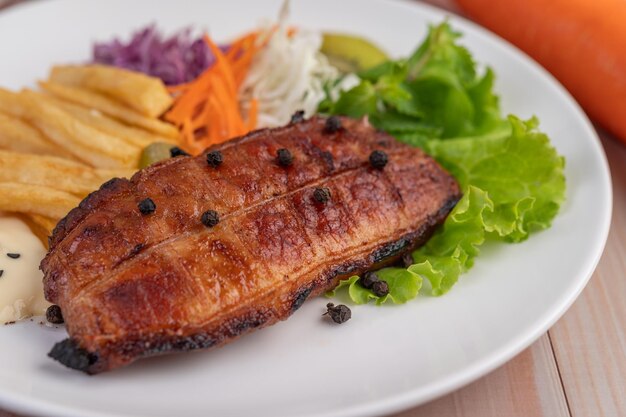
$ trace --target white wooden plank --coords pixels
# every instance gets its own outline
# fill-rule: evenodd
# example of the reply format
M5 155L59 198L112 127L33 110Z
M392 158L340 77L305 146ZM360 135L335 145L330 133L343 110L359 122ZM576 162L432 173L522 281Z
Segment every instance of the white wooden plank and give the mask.
M485 377L453 393L427 404L399 414L393 417L568 417L569 414L549 339L545 334L534 344L511 361Z
M611 168L613 179L614 197L613 218L610 234L605 251L597 269L586 289L568 312L550 331L558 365L561 373L566 394L574 417L626 417L626 146L603 134L603 142Z

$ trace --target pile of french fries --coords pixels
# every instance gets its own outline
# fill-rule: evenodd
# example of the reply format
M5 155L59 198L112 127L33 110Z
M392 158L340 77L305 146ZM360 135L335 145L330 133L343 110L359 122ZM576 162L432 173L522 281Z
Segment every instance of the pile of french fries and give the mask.
M179 133L177 127L158 119L171 105L172 99L161 80L138 73L113 67L91 65L87 66L58 66L53 68L48 80L39 83L41 91L25 89L16 93L0 88L0 211L22 213L37 235L47 237L56 224L89 193L99 188L102 183L114 177L129 177L136 171L141 153L146 146L156 142L178 143Z

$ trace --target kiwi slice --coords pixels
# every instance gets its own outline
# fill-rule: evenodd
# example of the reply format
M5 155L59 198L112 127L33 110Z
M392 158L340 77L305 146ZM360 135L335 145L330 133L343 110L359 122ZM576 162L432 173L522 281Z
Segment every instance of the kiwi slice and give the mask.
M356 72L368 69L377 65L389 59L387 54L371 42L363 38L358 36L336 33L324 33L321 52L328 57L330 63L344 73Z

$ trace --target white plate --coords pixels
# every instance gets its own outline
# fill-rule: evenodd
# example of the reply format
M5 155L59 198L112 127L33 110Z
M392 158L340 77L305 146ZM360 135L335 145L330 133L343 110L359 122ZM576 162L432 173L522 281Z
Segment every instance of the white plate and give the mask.
M513 357L549 328L578 296L599 260L608 231L611 205L610 177L603 151L587 118L565 90L540 67L511 46L465 20L451 17L452 24L466 34L463 41L479 61L495 67L504 110L526 117L537 114L559 151L567 158L568 199L552 228L519 245L502 245L484 250L476 265L449 294L439 298L422 296L407 305L386 307L362 306L353 308L353 320L342 326L331 326L320 319L326 299L312 299L288 321L256 333L220 349L144 361L118 371L91 377L64 368L45 357L53 343L65 337L64 331L46 328L31 322L0 328L0 405L26 413L64 417L143 416L316 416L361 416L388 413L430 400L476 379ZM90 2L74 0L59 0L21 6L0 14L0 85L19 88L45 76L53 63L83 61L89 58L91 42L122 35L153 21L169 31L190 24L208 28L214 37L225 40L253 27L262 18L275 16L282 0L246 1L242 0L181 2L125 1ZM358 33L369 36L394 55L407 55L423 37L428 23L441 21L446 13L416 3L375 0L295 0L292 5L292 22L302 26Z

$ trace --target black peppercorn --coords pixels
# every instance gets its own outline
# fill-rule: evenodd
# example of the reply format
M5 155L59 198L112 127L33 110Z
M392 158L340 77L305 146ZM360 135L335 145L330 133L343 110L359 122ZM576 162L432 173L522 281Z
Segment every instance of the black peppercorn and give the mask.
M351 310L347 306L343 305L338 305L336 306L332 303L328 303L326 307L327 307L327 311L323 315L328 315L334 322L339 324L343 323L347 321L351 318Z
M21 255L18 253L7 253L7 256L12 259L16 259L20 258Z
M342 127L341 119L339 117L335 116L330 116L332 117L327 118L325 124L325 126L323 132L324 133L330 134L335 133L341 129Z
M189 153L188 153L182 149L176 146L170 148L170 154L172 158L180 156L189 156Z
M328 202L331 196L330 190L326 187L322 187L320 188L316 188L313 193L313 197L315 201L322 204Z
M286 167L292 165L293 161L293 156L289 150L284 148L282 148L277 150L277 161L279 165Z
M201 217L201 221L205 226L210 228L216 226L219 222L219 215L216 211L212 210L207 210L209 211L204 212Z
M369 157L369 161L372 167L379 169L383 168L387 165L388 161L388 157L387 155L384 151L376 150L371 153Z
M299 110L295 112L294 112L292 116L291 117L290 123L293 123L291 124L302 122L304 119L304 114L305 114L304 110Z
M367 289L371 289L374 283L380 281L378 276L375 273L371 272L366 272L358 281L361 286Z
M367 272L359 279L358 283L363 287L372 291L376 296L381 297L386 296L389 292L389 287L387 282L380 279L375 273L371 272Z
M208 165L215 168L222 164L223 162L223 156L221 152L219 151L212 151L208 153L207 152L206 158Z
M141 214L145 215L153 213L156 209L156 205L152 199L148 198L146 198L138 203L138 207Z
M405 253L402 257L402 262L404 267L407 268L412 265L414 264L414 262L412 254L409 252L407 253Z
M388 295L389 291L389 287L386 281L380 280L378 281L373 283L371 290L376 296L381 297Z
M46 318L50 323L57 324L61 324L65 321L64 320L60 307L57 305L51 305L46 311Z

